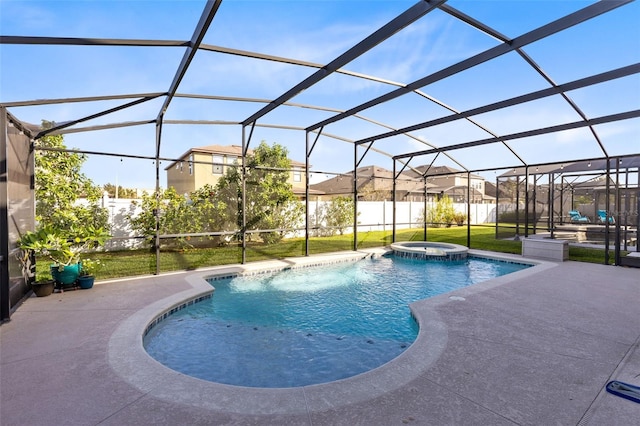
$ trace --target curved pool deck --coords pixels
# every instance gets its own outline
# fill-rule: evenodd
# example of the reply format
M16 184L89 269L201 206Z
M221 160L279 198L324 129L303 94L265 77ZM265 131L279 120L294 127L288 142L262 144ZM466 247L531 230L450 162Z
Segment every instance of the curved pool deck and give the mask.
M538 266L411 304L411 309L421 327L417 341L396 359L372 371L340 381L297 388L272 389L248 388L217 384L186 376L161 365L144 351L141 335L154 318L190 299L205 296L212 291L204 277L343 260L382 252L376 250L299 258L100 283L91 290L68 292L44 298L29 298L0 329L0 424L101 424L299 424L306 425L343 424L583 424L628 423L640 417L640 405L606 393L603 386L612 379L638 384L640 380L640 319L636 312L640 289L637 270L571 262L557 263L534 261ZM469 251L471 255L479 254L523 261L522 257ZM37 404L32 403L35 393L41 398Z

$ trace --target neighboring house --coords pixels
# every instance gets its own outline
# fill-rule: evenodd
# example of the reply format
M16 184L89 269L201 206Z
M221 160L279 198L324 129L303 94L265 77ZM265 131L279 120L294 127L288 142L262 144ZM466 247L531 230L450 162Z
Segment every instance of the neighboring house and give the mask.
M502 186L499 190L494 183L485 180L485 195L491 197L495 198L497 197L499 201L503 203L512 202L513 194Z
M362 201L373 201L392 200L393 178L393 172L378 166L367 166L356 169L357 179L358 199ZM310 186L314 190L325 194L322 199L331 199L339 196L352 197L354 174L350 171ZM418 180L406 173L402 173L396 182L396 201L420 201L424 200L425 189L423 180ZM427 197L433 196L438 193L432 190L432 185L427 183Z
M180 194L189 193L207 184L215 186L219 179L232 167L236 167L241 164L242 147L237 145L209 145L205 146L192 148L180 157L180 159L172 163L165 169L167 173L167 187L173 187ZM305 164L291 159L291 170L289 174L289 180L296 195L304 198L306 182ZM253 153L250 148L248 154Z
M495 201L495 197L486 194L485 189L485 179L481 176L473 174L468 175L466 172L447 166L430 166L423 165L415 167L406 173L413 176L418 176L417 171L423 175L428 168L427 177L427 183L433 185L429 190L450 197L455 202L466 202L468 181L470 181L470 193L471 203L490 203Z

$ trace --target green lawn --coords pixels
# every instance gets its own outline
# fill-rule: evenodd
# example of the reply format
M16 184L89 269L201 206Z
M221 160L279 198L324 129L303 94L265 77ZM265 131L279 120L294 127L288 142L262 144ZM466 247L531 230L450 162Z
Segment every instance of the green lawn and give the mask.
M191 270L204 267L240 263L242 259L241 249L237 244L223 247L203 248L184 250L162 251L160 257L160 272ZM91 258L98 258L106 265L97 275L97 279L105 279L153 274L156 270L156 255L148 250L129 250L93 254ZM256 244L248 244L246 256L248 262L278 258L304 256L305 238L286 239L279 243L270 245ZM471 248L497 252L517 254L521 253L521 242L509 240L496 240L494 226L473 226L471 230ZM309 245L309 254L353 250L353 234L310 238ZM444 242L467 245L467 226L455 227L448 228L428 228L427 241ZM391 243L391 231L358 232L358 249L386 246ZM595 263L604 263L604 250L570 247L569 256L571 260ZM396 241L423 241L423 229L397 230ZM46 262L38 262L38 268L47 268ZM613 263L613 253L611 253L610 263Z

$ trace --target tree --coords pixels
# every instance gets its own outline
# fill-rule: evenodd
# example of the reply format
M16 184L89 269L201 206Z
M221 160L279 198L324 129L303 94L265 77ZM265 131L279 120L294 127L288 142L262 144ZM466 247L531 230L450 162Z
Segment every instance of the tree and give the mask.
M234 226L224 219L224 210L226 206L224 202L220 200L216 191L215 187L208 184L190 193L190 197L191 207L196 217L201 232L212 232L235 231ZM213 236L208 238L216 241L219 245L229 240L225 237Z
M200 218L187 197L176 193L175 188L171 187L165 190L160 190L151 194L144 194L140 201L132 201L132 206L140 205L142 211L138 214L129 214L127 218L132 229L140 233L153 248L156 231L156 211L158 212L159 230L160 235L191 233L200 232ZM181 237L171 241L182 247L192 246L187 238Z
M346 229L353 226L354 218L354 203L351 197L335 197L329 204L324 207L323 216L323 221L329 229L332 236L337 231L341 235L343 235Z
M50 227L61 231L69 237L82 233L90 227L94 229L106 228L108 221L108 211L100 206L99 201L103 191L81 172L82 166L87 159L85 155L66 151L63 135L47 135L34 142L35 149L35 182L36 218L39 228ZM52 128L54 123L42 120L42 128ZM82 204L78 203L79 197L85 197L86 203Z
M131 228L143 236L150 246L154 247L156 224L155 212L158 211L159 231L160 235L217 232L231 230L224 224L222 211L224 206L216 197L215 189L210 185L206 185L186 196L178 194L173 187L151 194L144 194L141 200L132 201L132 213L127 215ZM188 236L169 239L163 239L163 244L169 246L173 245L183 249L193 247L194 239ZM206 239L216 241L219 245L224 239L219 236L210 236ZM137 214L133 212L136 206L141 206L141 212Z
M390 190L385 190L375 189L372 180L358 190L359 199L363 201L382 201L386 200L391 197Z
M151 194L145 194L140 201L133 201L132 206L140 206L142 211L138 214L129 214L128 219L133 229L143 235L152 246L155 238L156 228L156 210L158 214L160 235L173 234L234 232L242 228L242 168L231 168L221 179L216 186L206 185L192 192L187 196L179 195L173 187ZM284 232L275 230L300 225L303 215L303 209L301 204L296 198L288 181L290 162L287 157L287 151L281 146L276 144L271 148L263 141L251 156L247 157L246 194L247 229L263 229L272 231L261 233L260 237L264 242L273 243L282 239ZM187 236L170 240L182 247L192 246L192 239ZM229 239L218 236L207 237L216 240L220 243Z
M427 218L426 222L433 224L436 228L445 225L449 228L453 222L456 221L456 213L451 198L444 194L436 203L435 205L427 211ZM421 217L424 219L424 210Z
M135 189L129 188L124 188L118 184L118 198L132 199L137 198L137 193ZM115 198L116 194L116 185L109 183L103 185L103 191L106 191L110 197Z
M286 148L276 143L270 146L263 140L252 154L245 157L245 195L246 205L242 204L242 167L230 168L227 172L218 182L216 186L217 199L221 204L224 221L228 224L235 224L238 230L242 228L243 207L246 218L246 230L273 230L259 234L260 238L267 243L273 243L281 240L285 233L279 229L296 227L300 225L303 215L303 207L294 195L289 179L290 162Z

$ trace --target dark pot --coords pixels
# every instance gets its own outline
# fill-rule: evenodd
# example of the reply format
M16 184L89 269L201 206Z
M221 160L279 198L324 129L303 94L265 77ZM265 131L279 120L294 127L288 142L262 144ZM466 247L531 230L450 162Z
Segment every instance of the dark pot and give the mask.
M36 283L32 283L31 286L35 295L38 297L43 297L48 296L52 294L54 289L54 280L49 281Z

